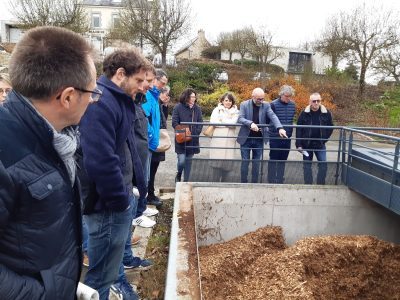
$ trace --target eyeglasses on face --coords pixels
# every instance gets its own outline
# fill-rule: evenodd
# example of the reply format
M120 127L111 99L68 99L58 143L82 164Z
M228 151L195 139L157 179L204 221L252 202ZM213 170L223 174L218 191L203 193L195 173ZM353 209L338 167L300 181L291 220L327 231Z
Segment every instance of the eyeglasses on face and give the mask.
M322 101L320 100L312 100L312 103L320 103Z
M97 88L97 87L93 90L92 91L78 88L76 87L73 88L83 93L91 93L91 98L93 102L95 102L99 101L101 94L102 96L102 91Z
M264 101L264 98L255 98L255 100L260 101Z
M12 90L12 88L0 88L0 94L4 93L7 94L11 92Z
M232 100L228 98L226 98L222 101L228 102L232 102Z

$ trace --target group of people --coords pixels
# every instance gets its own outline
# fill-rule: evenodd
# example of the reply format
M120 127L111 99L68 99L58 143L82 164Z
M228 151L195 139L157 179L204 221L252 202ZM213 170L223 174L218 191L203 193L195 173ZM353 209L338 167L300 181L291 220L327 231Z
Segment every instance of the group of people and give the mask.
M224 181L233 169L234 154L236 141L240 145L241 163L240 176L242 184L249 182L248 175L250 162L252 163L251 174L251 183L259 183L260 166L265 144L269 142L270 146L268 168L268 183L284 184L285 164L290 152L293 127L288 125L293 125L296 111L296 105L292 98L295 92L291 86L285 84L280 90L278 98L269 103L265 102L265 92L260 88L255 88L252 93L251 98L241 103L239 111L235 103L235 98L232 93L226 93L222 95L217 106L211 114L210 122L214 128L210 146L210 164L213 169L211 181ZM325 106L321 104L322 99L320 93L312 93L310 97L309 104L301 113L297 121L298 127L296 131L296 149L303 154L304 183L313 184L312 165L314 154L318 161L317 184L325 184L327 171L326 143L334 130L329 127L333 126L332 116ZM199 153L198 143L194 145L195 152L192 144L188 156L192 159L193 153ZM235 124L242 124L236 139ZM186 113L185 121L190 123L190 114ZM177 178L179 182L181 173L178 166ZM202 122L202 118L198 117L193 122ZM198 125L196 135L202 130ZM190 162L188 162L189 167L186 173L190 173ZM185 175L186 182L189 175Z
M157 69L136 49L117 49L103 60L103 75L97 78L92 49L83 37L66 29L51 27L37 27L26 32L13 51L9 65L9 78L1 73L0 80L0 250L0 299L75 299L83 261L83 254L87 255L89 266L83 283L98 291L101 300L108 299L110 290L124 299L139 299L127 280L124 269L144 269L152 266L152 261L135 256L131 246L138 241L132 235L132 226L152 227L156 222L147 217L156 215L162 203L155 194L154 181L160 162L165 160L165 153L159 151L160 130L167 127L169 94L168 77L165 71ZM237 139L242 155L241 182L248 182L248 171L251 152L253 161L251 182L257 182L263 145L270 138L270 159L277 163L270 166L271 182L283 183L284 165L278 162L287 160L292 129L284 127L293 123L295 106L291 98L295 93L291 87L283 86L279 98L270 104L264 101L265 95L261 88L254 89L252 97L237 108L233 94L225 93L211 115L211 122L221 124L215 127L214 135L225 137L220 139L212 138L211 145L217 149L210 154L215 160L215 180L222 180L230 166L222 159L233 159L235 138L235 123L242 123ZM175 142L177 157L176 182L189 180L192 157L200 151L199 142L203 119L195 90L188 88L181 94L172 114L172 127L176 128L184 122L192 122L188 127L191 139L183 143ZM304 161L311 161L314 153L318 160L326 160L325 143L333 130L302 127L296 130L296 147L304 153ZM315 93L310 96L310 103L298 118L298 125L332 125L331 113L321 104L321 95ZM305 172L306 183L312 183L311 166L306 165ZM321 168L318 173L317 183L323 183L327 168ZM271 123L269 127L256 125ZM153 204L157 208L150 208L146 204Z
M1 73L0 82L1 93L0 104L0 228L0 299L75 299L84 256L88 267L83 283L98 291L101 300L108 299L110 291L126 300L139 299L137 294L127 280L125 269L145 269L152 266L152 261L135 256L131 246L138 241L132 234L132 226L152 227L156 223L148 217L158 214L162 203L155 194L154 181L160 161L165 160L165 154L158 151L160 130L166 127L169 97L168 76L163 70L157 70L136 48L117 49L103 60L103 74L97 78L92 49L83 37L66 29L51 27L37 27L26 32L13 51L9 65L9 77ZM148 204L157 206L152 209Z

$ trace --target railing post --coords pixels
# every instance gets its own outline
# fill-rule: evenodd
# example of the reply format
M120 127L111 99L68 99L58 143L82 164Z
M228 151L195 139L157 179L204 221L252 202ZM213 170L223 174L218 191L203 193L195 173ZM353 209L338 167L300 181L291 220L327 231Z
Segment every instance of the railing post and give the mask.
M389 202L389 208L391 207L392 203L393 192L394 188L394 184L396 173L396 169L398 165L399 160L400 142L397 142L394 155L394 159L392 171L391 189L390 193Z
M353 131L350 131L350 134L348 142L348 147L347 164L346 177L345 181L346 185L348 184L348 180L349 168L351 165L352 157L351 157L352 155Z
M336 165L335 180L335 185L338 185L339 170L340 164L340 155L342 143L343 129L342 127L340 130L339 141L339 143L337 151L337 161Z

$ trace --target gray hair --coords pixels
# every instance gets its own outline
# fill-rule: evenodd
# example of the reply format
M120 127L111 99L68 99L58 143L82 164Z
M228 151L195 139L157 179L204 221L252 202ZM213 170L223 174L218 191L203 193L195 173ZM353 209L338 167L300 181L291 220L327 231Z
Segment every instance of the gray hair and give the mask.
M168 86L166 86L162 88L161 87L160 94L162 93L166 93L170 91L170 87Z
M155 76L157 80L159 80L163 77L166 76L164 77L168 78L167 73L162 69L156 69L156 73L154 74L157 76Z
M6 82L8 85L12 86L11 81L9 75L10 74L4 73L0 73L0 81Z
M287 94L291 96L294 96L295 92L294 88L289 85L283 85L280 90L279 95L280 96L285 95L283 94Z
M310 96L310 101L313 96L318 97L321 99L323 98L321 97L320 93L314 92L316 93L312 93Z

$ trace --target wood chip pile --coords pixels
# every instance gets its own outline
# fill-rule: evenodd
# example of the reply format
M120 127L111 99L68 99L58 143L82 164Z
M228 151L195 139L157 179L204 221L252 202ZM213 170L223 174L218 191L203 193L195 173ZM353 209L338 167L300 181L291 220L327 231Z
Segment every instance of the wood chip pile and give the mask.
M199 249L202 286L203 295L204 299L333 299L400 299L400 246L379 240L371 236L326 236L306 238L300 240L289 248L285 244L281 227L265 227L225 243L207 246Z

